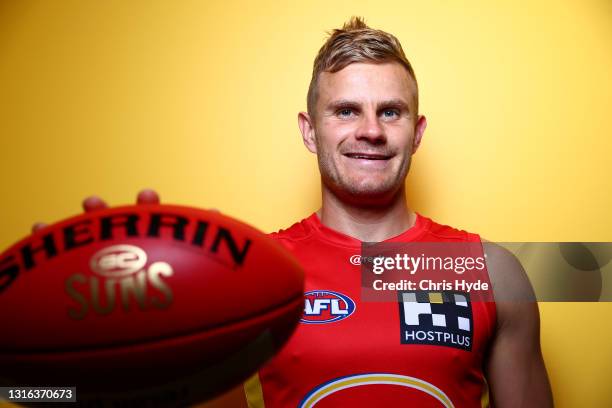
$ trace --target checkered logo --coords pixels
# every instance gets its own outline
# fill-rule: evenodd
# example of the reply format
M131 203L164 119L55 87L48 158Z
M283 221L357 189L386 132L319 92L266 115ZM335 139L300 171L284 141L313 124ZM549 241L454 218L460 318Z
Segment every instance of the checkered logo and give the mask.
M473 330L473 322L472 309L468 292L450 292L446 291L440 292L414 291L412 292L399 292L400 328L401 344L421 344L445 346L457 348L470 351L472 346Z

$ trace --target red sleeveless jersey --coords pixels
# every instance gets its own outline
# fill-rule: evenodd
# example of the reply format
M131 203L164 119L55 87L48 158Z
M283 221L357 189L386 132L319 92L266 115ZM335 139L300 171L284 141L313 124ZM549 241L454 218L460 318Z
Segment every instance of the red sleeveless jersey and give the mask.
M276 356L244 385L250 407L280 408L397 407L479 407L488 405L487 388L483 373L484 355L495 328L495 303L471 302L468 295L457 292L400 293L397 302L360 302L361 274L358 262L351 262L361 252L361 242L323 225L314 213L287 229L271 235L293 253L301 263L306 273L304 315L296 331ZM383 242L480 242L480 236L438 224L418 213L415 225L403 233Z

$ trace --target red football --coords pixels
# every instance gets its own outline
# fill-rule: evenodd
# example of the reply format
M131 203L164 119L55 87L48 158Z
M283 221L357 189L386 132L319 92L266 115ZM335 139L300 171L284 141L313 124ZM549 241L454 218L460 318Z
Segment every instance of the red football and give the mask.
M17 243L0 256L0 385L45 385L76 386L79 402L84 398L138 402L144 399L157 405L185 405L213 396L244 380L277 351L292 333L303 309L303 271L295 259L277 243L256 229L219 213L176 205L133 205L85 213L47 227Z

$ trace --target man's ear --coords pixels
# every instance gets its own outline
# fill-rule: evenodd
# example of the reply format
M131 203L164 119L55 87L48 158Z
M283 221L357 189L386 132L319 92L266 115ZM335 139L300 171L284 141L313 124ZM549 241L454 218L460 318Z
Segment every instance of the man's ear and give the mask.
M310 116L307 112L298 112L298 125L302 134L303 142L307 149L311 152L316 154L317 152L315 131L314 130L314 122Z
M413 142L412 147L412 154L416 153L417 150L420 145L423 135L427 126L427 121L425 115L418 115L415 129L415 133Z

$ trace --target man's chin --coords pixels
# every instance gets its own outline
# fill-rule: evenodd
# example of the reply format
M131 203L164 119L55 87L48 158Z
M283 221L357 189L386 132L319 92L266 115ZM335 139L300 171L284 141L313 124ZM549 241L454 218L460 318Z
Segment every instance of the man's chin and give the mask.
M370 204L385 204L394 197L400 188L400 187L394 185L374 184L354 184L352 185L348 185L342 188L342 195L346 200L357 203Z

